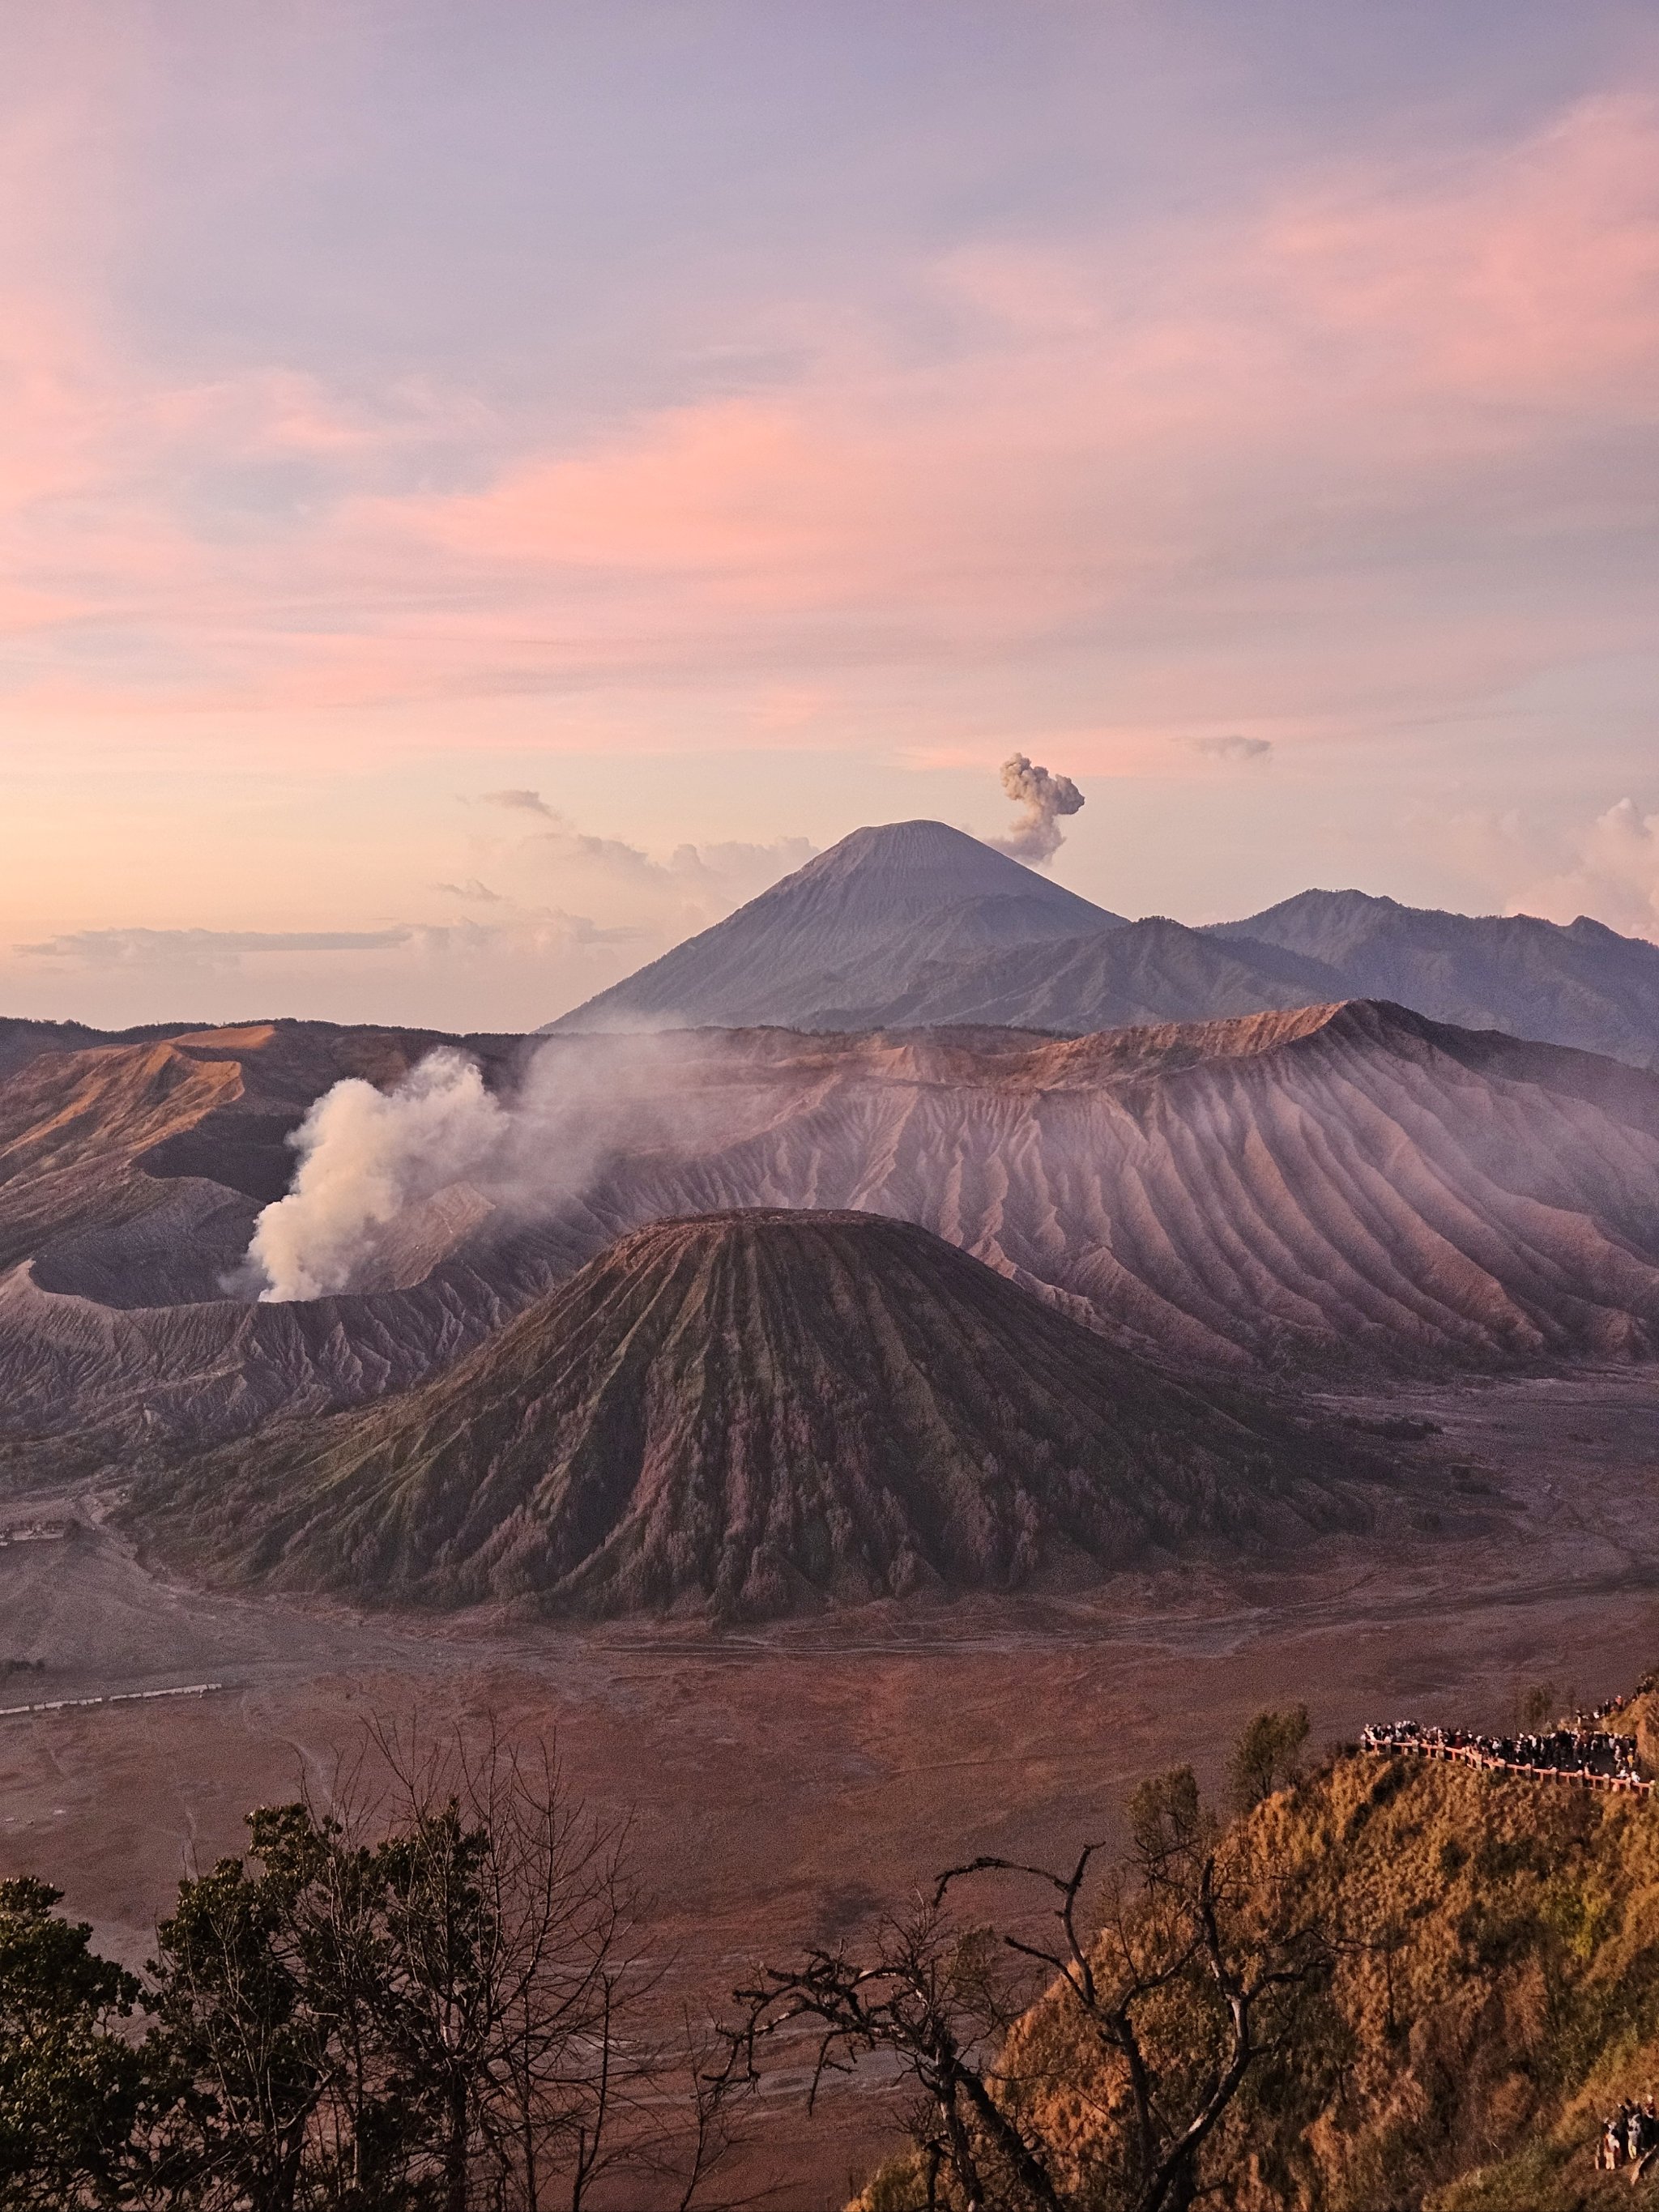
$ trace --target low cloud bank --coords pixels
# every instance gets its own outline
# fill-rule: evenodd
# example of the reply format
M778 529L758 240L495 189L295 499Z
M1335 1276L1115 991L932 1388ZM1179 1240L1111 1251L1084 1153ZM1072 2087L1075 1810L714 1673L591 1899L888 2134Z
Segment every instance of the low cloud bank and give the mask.
M1264 765L1271 760L1273 751L1272 740L1238 734L1199 737L1190 741L1194 750L1208 758L1238 763Z
M1532 884L1511 904L1558 921L1570 921L1581 914L1589 914L1620 932L1659 941L1659 811L1644 815L1633 799L1626 796L1572 836L1573 860L1567 867Z
M623 841L590 835L558 814L533 790L483 793L501 824L459 845L450 876L410 890L428 909L365 927L281 930L129 927L75 929L0 949L0 992L9 1012L122 1027L149 1021L231 1022L280 1016L424 1026L463 1032L534 1030L727 914L813 856L817 848L804 837L682 844L660 858Z

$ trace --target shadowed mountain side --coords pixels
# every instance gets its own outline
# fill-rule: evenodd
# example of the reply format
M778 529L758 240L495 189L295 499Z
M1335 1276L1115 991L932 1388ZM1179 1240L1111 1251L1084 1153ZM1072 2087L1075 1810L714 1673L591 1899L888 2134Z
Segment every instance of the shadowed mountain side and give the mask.
M1204 1397L1101 1340L920 1228L866 1214L755 1211L656 1224L621 1241L436 1382L399 1400L312 1425L289 1423L137 1486L127 1510L131 1525L180 1559L228 1579L444 1606L515 1600L583 1614L684 1608L754 1617L929 1589L1076 1583L1156 1555L1285 1548L1316 1530L1364 1525L1368 1463L1343 1442L1314 1437L1240 1393Z
M1132 1025L1205 1021L1330 1003L1346 995L1340 975L1314 960L1239 939L1224 944L1166 918L1152 918L1111 930L1018 947L993 955L930 961L919 969L907 990L884 1003L819 1009L811 1027L849 1030L898 1026L1000 1024L1076 1036Z
M146 1307L114 1307L41 1289L26 1265L0 1280L0 1435L23 1443L82 1432L91 1446L125 1460L134 1449L181 1437L211 1442L295 1409L319 1413L413 1385L485 1338L544 1287L550 1270L544 1261L526 1269L520 1255L501 1250L488 1276L455 1258L411 1289L289 1304L253 1304L222 1299Z
M868 998L893 999L931 962L978 958L1012 946L1121 927L1122 920L943 823L921 821L860 829L731 915L549 1025L548 1032L781 1024L794 1027L823 1027L819 1010Z
M144 1024L118 1031L101 1030L75 1021L55 1021L0 1017L0 1082L42 1054L76 1053L112 1045L145 1043L200 1029L203 1025L193 1021Z
M1544 1040L1616 1057L1642 1067L1659 1067L1659 945L1621 935L1587 916L1564 927L1532 916L1472 916L1413 908L1356 891L1309 890L1255 915L1207 930L1255 958L1263 945L1320 964L1340 978L1340 996L1393 1000L1446 1023Z

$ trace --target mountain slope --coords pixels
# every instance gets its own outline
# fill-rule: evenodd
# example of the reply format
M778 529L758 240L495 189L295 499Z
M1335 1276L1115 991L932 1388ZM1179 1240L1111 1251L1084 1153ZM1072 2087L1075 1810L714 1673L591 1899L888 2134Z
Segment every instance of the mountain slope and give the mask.
M1105 931L1012 948L994 954L931 960L920 968L905 990L882 1004L818 1010L812 1027L838 1029L979 1024L1018 1026L1072 1036L1133 1025L1200 1021L1328 1003L1345 995L1341 976L1321 963L1279 948L1238 940L1225 943L1166 918L1155 917Z
M1358 1525L1367 1511L1351 1455L1244 1398L1220 1407L1108 1344L921 1229L865 1213L746 1212L653 1225L622 1241L446 1376L413 1395L312 1425L289 1424L139 1486L130 1507L134 1524L179 1555L234 1577L434 1603L520 1598L586 1613L696 1607L751 1616L932 1588L1008 1587L1097 1575L1149 1554L1302 1541L1311 1528Z
M1607 1060L1433 1024L1400 1008L1359 1004L1046 1042L1001 1030L804 1038L774 1033L684 1042L675 1088L688 1134L601 1169L566 1222L593 1248L644 1218L746 1205L859 1207L919 1222L1005 1271L1081 1300L1087 1316L1160 1351L1197 1360L1342 1368L1650 1355L1659 1348L1659 1079Z
M919 821L860 830L730 916L548 1026L554 1034L602 1030L768 1024L816 1027L818 1008L895 996L928 961L981 957L1010 947L1121 926L1118 918L945 823Z
M1249 1958L1269 1931L1316 1930L1329 1948L1328 1967L1281 2012L1254 2081L1208 2139L1196 2198L1240 2212L1578 2212L1653 2202L1653 2174L1597 2170L1605 2120L1626 2101L1646 2099L1659 2072L1659 1863L1651 1800L1415 1757L1348 1752L1232 1822L1214 1844L1224 1941ZM997 2072L1021 2086L1020 2117L1054 2172L1115 2176L1134 2169L1127 2136L1133 2108L1095 2025L1058 1976L1012 2028ZM897 2157L848 2212L925 2203L929 2179L920 2156ZM1203 2018L1198 2004L1168 2014L1139 2011L1147 2044L1161 2053L1171 2023ZM1650 1687L1618 1717L1652 1742ZM1109 1935L1100 1939L1095 1962L1108 1990L1121 1972ZM1462 1713L1465 1727L1493 1728L1498 1716ZM1108 2190L1066 2203L1125 2203Z
M1354 1003L1060 1040L1000 1029L808 1036L781 1030L545 1040L535 1085L574 1103L555 1162L581 1161L580 1176L497 1217L463 1182L398 1221L395 1264L382 1251L352 1293L302 1304L247 1305L221 1291L264 1193L281 1188L298 1097L347 1070L400 1073L423 1045L414 1035L316 1032L234 1044L224 1032L118 1053L56 1056L0 1089L0 1248L14 1264L0 1281L0 1431L14 1437L92 1431L112 1438L232 1436L291 1407L320 1411L421 1382L629 1231L653 1220L738 1207L853 1208L917 1223L1121 1341L1200 1365L1349 1374L1653 1355L1659 1348L1659 1078L1594 1056L1437 1025L1397 1008ZM477 1041L498 1073L511 1065L514 1041Z
M0 1081L43 1054L73 1053L108 1046L143 1043L199 1029L202 1024L185 1022L141 1025L121 1031L102 1031L73 1021L53 1021L0 1017Z
M500 1080L521 1047L517 1038L445 1039L435 1033L279 1022L64 1051L50 1044L0 1081L0 1428L28 1464L46 1439L80 1435L121 1452L156 1437L234 1433L287 1407L331 1407L414 1382L481 1338L546 1282L544 1266L528 1275L500 1251L483 1276L459 1260L408 1293L294 1306L252 1305L226 1297L222 1281L244 1255L260 1206L285 1189L295 1160L286 1140L316 1097L347 1075L389 1085L441 1043L465 1043Z
M1194 930L1156 916L1132 926L943 824L921 821L860 830L734 915L548 1026L551 1034L617 1029L776 1024L818 1030L994 1023L1077 1035L1124 1024L1199 1020L1357 998L1384 999L1458 1026L1495 1029L1659 1068L1659 948L1583 917L1566 928L1532 917L1469 916L1413 908L1357 892L1309 891L1248 919Z
M441 1043L460 1044L499 1078L514 1063L521 1041L508 1037L447 1038L436 1032L284 1021L234 1028L173 1033L135 1042L36 1054L0 1081L0 1271L33 1258L45 1286L83 1290L114 1304L166 1304L218 1294L218 1277L244 1251L258 1208L286 1190L295 1164L287 1139L318 1096L347 1076L390 1086Z
M1356 891L1310 890L1239 922L1215 926L1207 934L1233 941L1246 952L1262 944L1322 964L1341 979L1341 995L1393 999L1439 1020L1472 1028L1491 1028L1607 1054L1644 1067L1659 1067L1659 945L1621 935L1586 916L1564 927L1530 916L1471 916L1412 908Z

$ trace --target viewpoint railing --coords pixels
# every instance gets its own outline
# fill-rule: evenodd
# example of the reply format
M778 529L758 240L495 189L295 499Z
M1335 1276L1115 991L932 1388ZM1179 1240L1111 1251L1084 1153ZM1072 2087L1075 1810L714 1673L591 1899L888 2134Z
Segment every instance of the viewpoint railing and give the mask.
M1474 1767L1642 1796L1650 1795L1656 1785L1636 1771L1634 1746L1630 1737L1596 1731L1560 1730L1547 1737L1494 1738L1428 1727L1410 1721L1367 1726L1361 1735L1361 1750L1384 1755L1400 1752L1433 1759L1457 1761Z

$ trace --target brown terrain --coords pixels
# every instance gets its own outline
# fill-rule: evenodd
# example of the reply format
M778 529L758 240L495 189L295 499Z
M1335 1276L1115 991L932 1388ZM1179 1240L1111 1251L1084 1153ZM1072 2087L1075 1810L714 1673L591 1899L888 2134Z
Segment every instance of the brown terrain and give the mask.
M573 1784L606 1807L636 1809L638 1858L660 1902L663 1943L679 1958L674 1992L716 1997L753 1957L848 1925L943 1865L983 1850L1050 1856L1112 1825L1133 1783L1174 1759L1193 1757L1212 1784L1238 1726L1261 1705L1308 1701L1319 1739L1352 1738L1365 1720L1399 1713L1495 1727L1509 1722L1518 1690L1543 1678L1588 1701L1623 1687L1659 1648L1659 1555L1650 1506L1659 1468L1659 1377L1628 1365L1560 1379L1467 1380L1323 1401L1331 1419L1434 1421L1442 1432L1398 1449L1443 1496L1437 1529L1406 1513L1370 1536L1325 1535L1281 1563L1128 1575L1078 1596L868 1605L830 1619L736 1632L640 1623L582 1631L477 1616L370 1617L278 1599L204 1594L147 1570L101 1518L97 1487L61 1501L16 1500L9 1522L67 1513L76 1534L0 1547L0 1612L13 1654L46 1661L44 1675L15 1676L8 1705L220 1681L204 1698L42 1712L0 1720L0 1869L50 1874L110 1943L136 1960L183 1864L235 1847L243 1810L307 1784L321 1790L368 1712L416 1717L432 1729L495 1713L556 1735ZM786 2212L836 2204L883 2142L881 2114L852 2094L832 2097L816 2126L782 2094L763 2108L750 2168L781 2180Z
M1325 1738L1398 1713L1496 1726L1540 1677L1588 1701L1626 1685L1658 1649L1659 1075L1363 1000L1067 1038L1000 1028L818 1035L782 1029L466 1041L520 1132L512 1188L456 1182L410 1212L337 1297L258 1304L236 1273L260 1207L287 1189L303 1115L343 1076L392 1086L441 1038L293 1022L98 1041L15 1024L0 1043L0 1870L40 1872L134 1960L182 1867L235 1847L246 1808L305 1785L325 1796L368 1716L556 1732L572 1784L605 1808L630 1809L675 1998L714 2003L753 1958L851 1926L946 1863L986 1851L1048 1858L1113 1826L1137 1779L1187 1757L1212 1782L1240 1723L1261 1706L1307 1701ZM788 2212L839 2203L882 2141L880 2100L841 2093L809 2124L785 2081L760 2113L748 2169ZM1027 946L1066 920L1042 899L957 920ZM600 1617L547 1619L550 1597Z
M37 1058L0 1085L0 1387L12 1452L74 1431L118 1440L234 1435L280 1410L320 1412L421 1381L625 1233L654 1220L750 1206L864 1210L915 1222L1148 1355L1245 1371L1358 1376L1651 1352L1659 1316L1659 1078L1589 1054L1439 1026L1398 1008L1358 1003L1061 1041L1004 1030L810 1037L786 1030L547 1040L530 1069L536 1096L555 1117L537 1158L582 1155L580 1176L520 1185L510 1206L460 1188L424 1207L378 1288L293 1304L256 1304L222 1290L261 1204L292 1170L286 1139L313 1098L345 1071L392 1080L435 1040L290 1023ZM471 1040L497 1084L514 1097L521 1042Z

